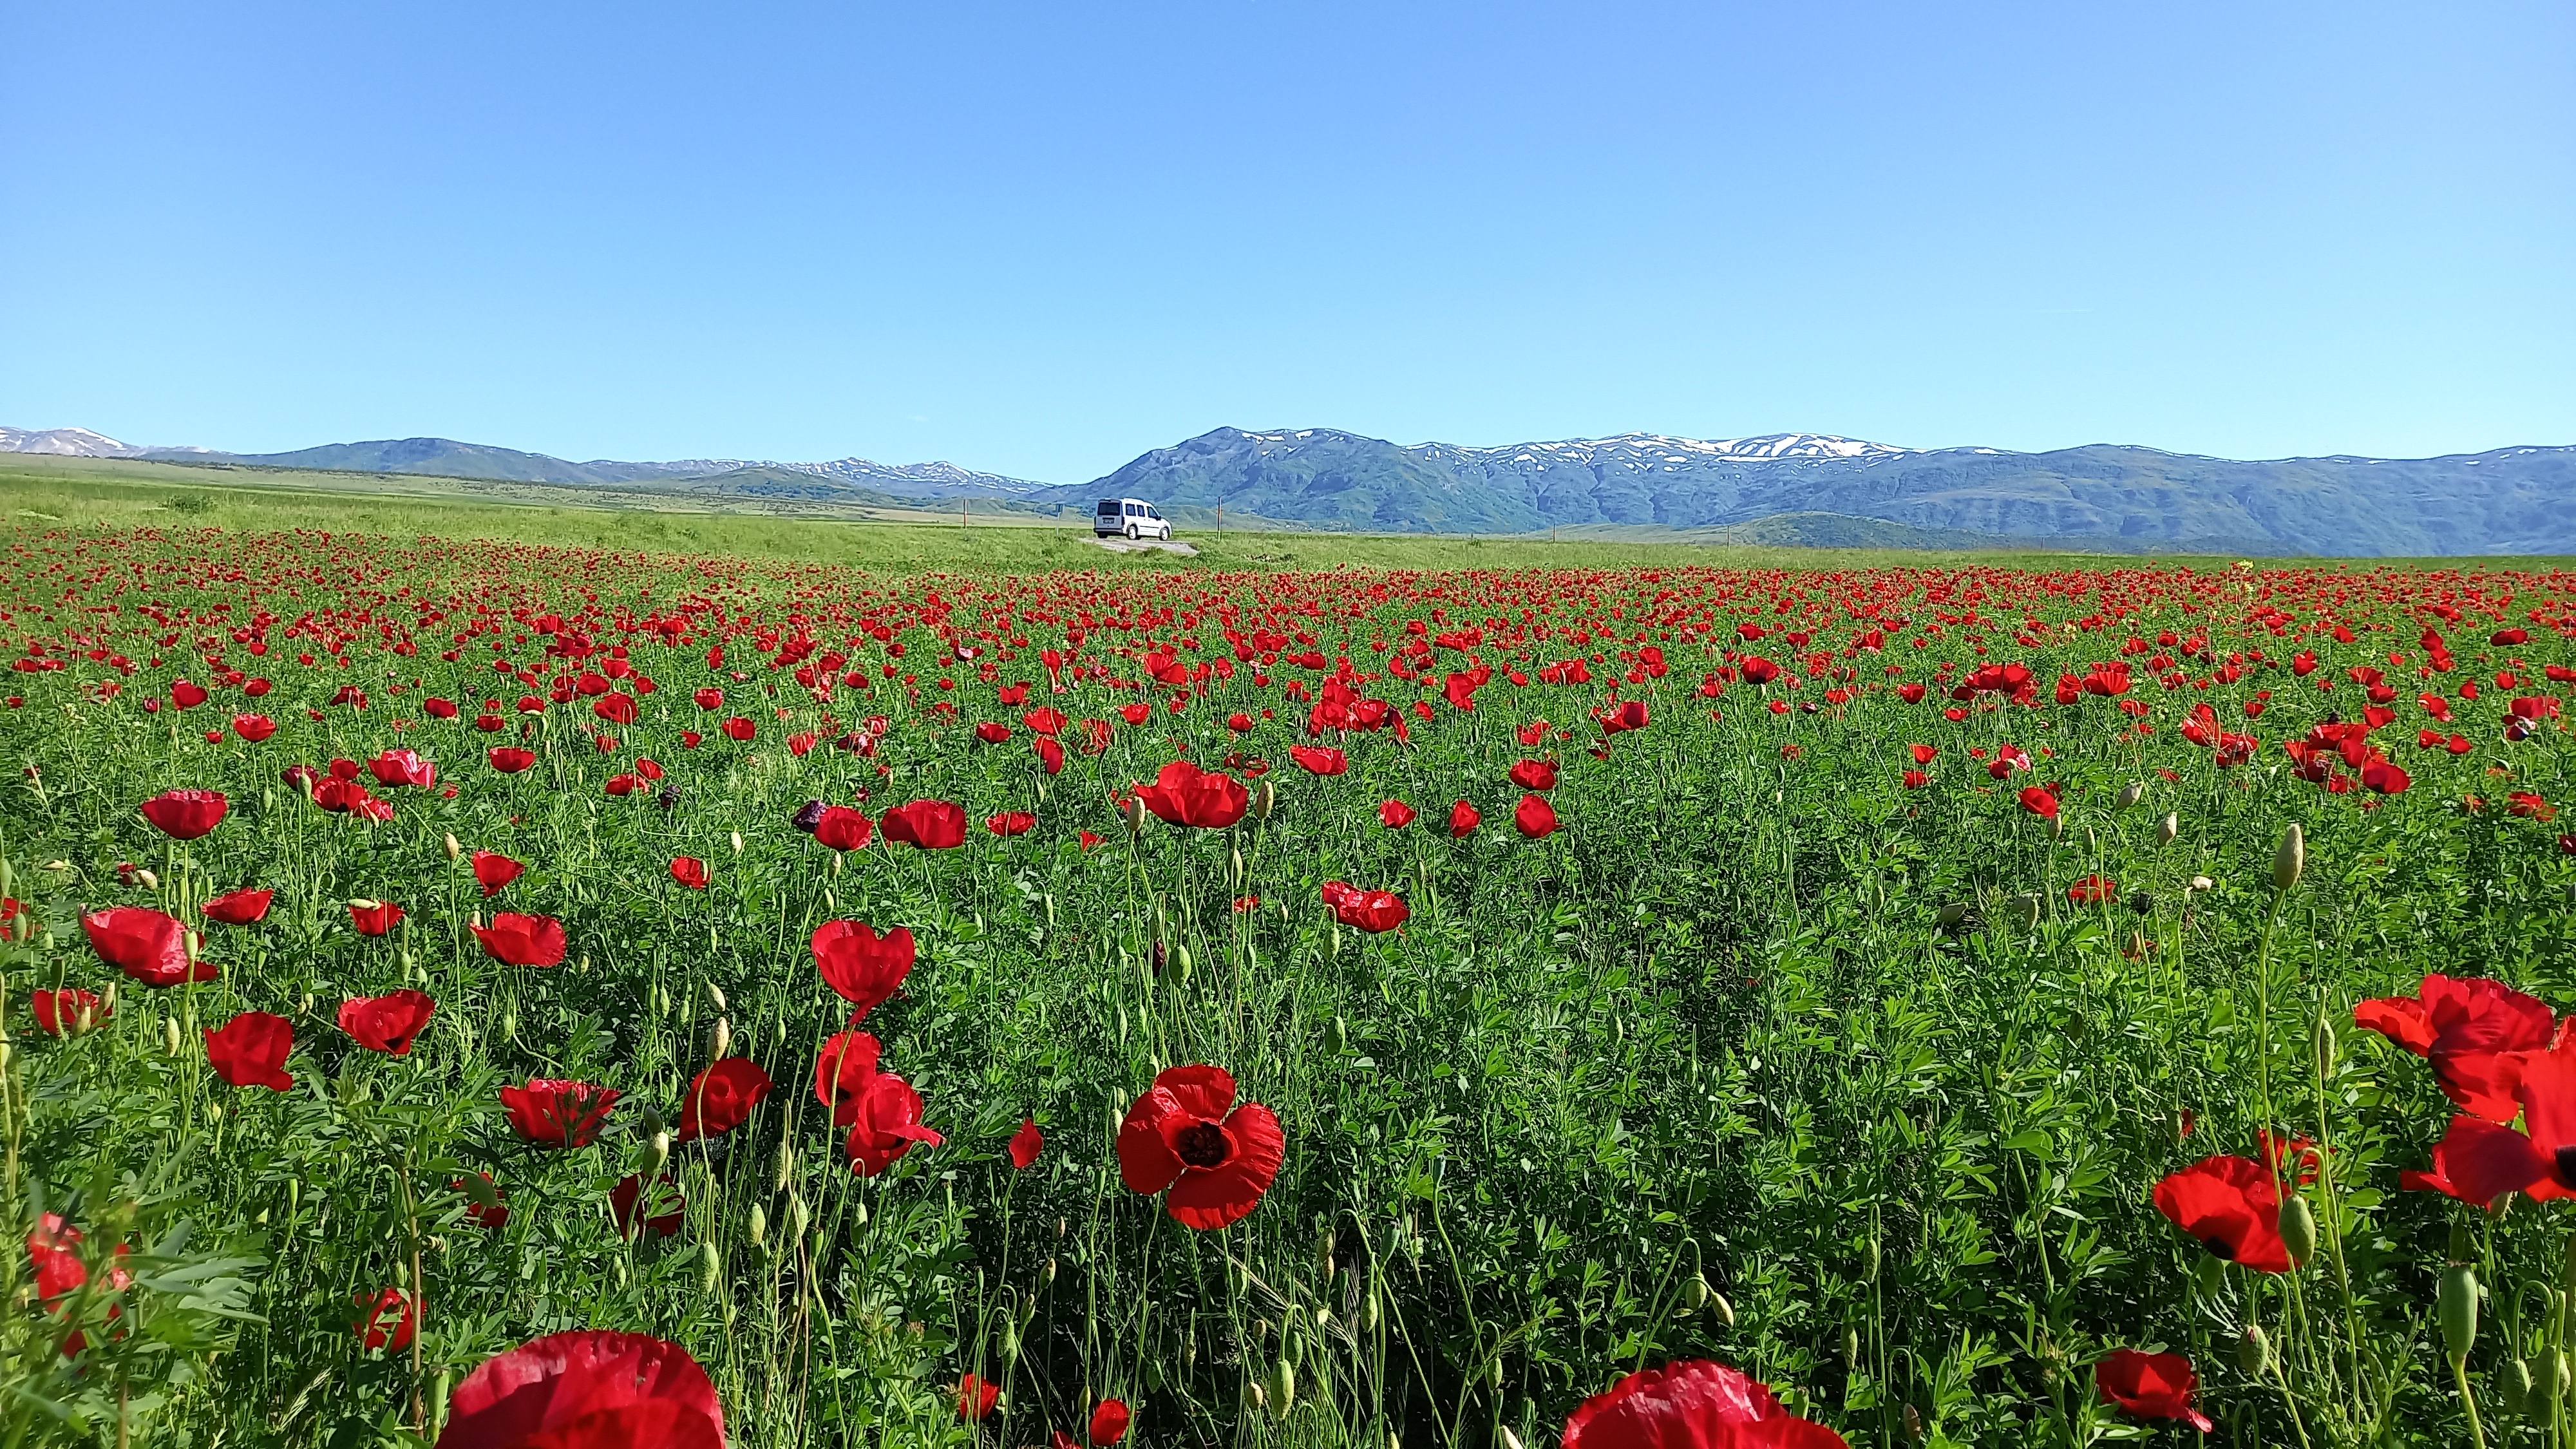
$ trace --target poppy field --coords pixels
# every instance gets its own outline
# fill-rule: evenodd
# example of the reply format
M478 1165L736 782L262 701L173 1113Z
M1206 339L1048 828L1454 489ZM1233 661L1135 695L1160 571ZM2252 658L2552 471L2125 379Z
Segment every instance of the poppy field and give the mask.
M313 533L25 529L0 554L0 1024L8 1251L0 1254L0 1444L609 1446L1073 1445L1662 1446L2567 1443L2576 1184L2575 843L2564 701L2576 679L2576 572L2304 565L876 573L789 561Z

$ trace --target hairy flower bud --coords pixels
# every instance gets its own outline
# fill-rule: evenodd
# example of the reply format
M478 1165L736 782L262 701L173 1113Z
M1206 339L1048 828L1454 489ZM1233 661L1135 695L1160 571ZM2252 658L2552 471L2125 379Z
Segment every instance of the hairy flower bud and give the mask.
M2464 1362L2476 1338L2479 1289L2473 1270L2467 1264L2455 1264L2445 1269L2437 1283L2437 1317L2446 1353L2454 1364Z
M2305 859L2304 839L2301 826L2293 821L2285 831L2276 850L2272 867L2272 881L2276 891L2285 892L2296 885L2303 871Z
M2115 797L2115 807L2124 810L2137 804L2142 798L2146 788L2143 782L2132 782L2121 789Z
M2238 1342L2238 1360L2240 1368L2249 1376L2260 1377L2271 1364L2270 1344L2262 1329L2258 1325L2248 1324Z
M2285 1247L2294 1264L2303 1265L2313 1258L2317 1244L2317 1224L2306 1199L2293 1192L2281 1205L2278 1220L2279 1231Z
M2155 832L2156 843L2160 846L2170 844L2178 835L2179 829L2178 814L2169 812L2158 821Z

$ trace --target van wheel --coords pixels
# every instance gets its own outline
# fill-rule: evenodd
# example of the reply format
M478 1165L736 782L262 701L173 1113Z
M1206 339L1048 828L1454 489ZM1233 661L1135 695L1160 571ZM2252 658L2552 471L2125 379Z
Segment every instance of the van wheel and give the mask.
M1129 541L1137 541L1139 537L1137 527L1131 523L1126 527L1126 535Z

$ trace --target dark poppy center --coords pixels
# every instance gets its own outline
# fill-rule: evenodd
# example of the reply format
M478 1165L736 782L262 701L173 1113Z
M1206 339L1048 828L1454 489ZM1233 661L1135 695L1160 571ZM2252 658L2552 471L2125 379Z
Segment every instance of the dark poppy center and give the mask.
M2232 1261L2236 1255L2232 1245L2220 1236L2212 1236L2202 1240L2203 1246L2214 1256L2223 1260Z
M2576 1145L2558 1147L2553 1154L2553 1163L2555 1174L2563 1186L2576 1187Z
M1216 1123L1201 1121L1183 1129L1175 1139L1175 1150L1184 1162L1193 1167L1205 1169L1220 1166L1229 1158L1230 1150L1225 1134Z

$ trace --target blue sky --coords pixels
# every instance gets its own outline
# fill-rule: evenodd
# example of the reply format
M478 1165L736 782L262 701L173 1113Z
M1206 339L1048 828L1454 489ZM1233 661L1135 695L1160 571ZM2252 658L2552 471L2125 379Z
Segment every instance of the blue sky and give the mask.
M0 422L252 451L421 433L587 457L936 458L1047 481L1079 481L1211 426L1333 426L1398 440L1485 444L1642 430L1703 437L1818 430L1901 444L2044 448L2107 440L2250 458L2340 451L2404 456L2576 440L2576 10L2562 4L1795 5L1219 0L1169 4L132 3L0 5L0 164Z

